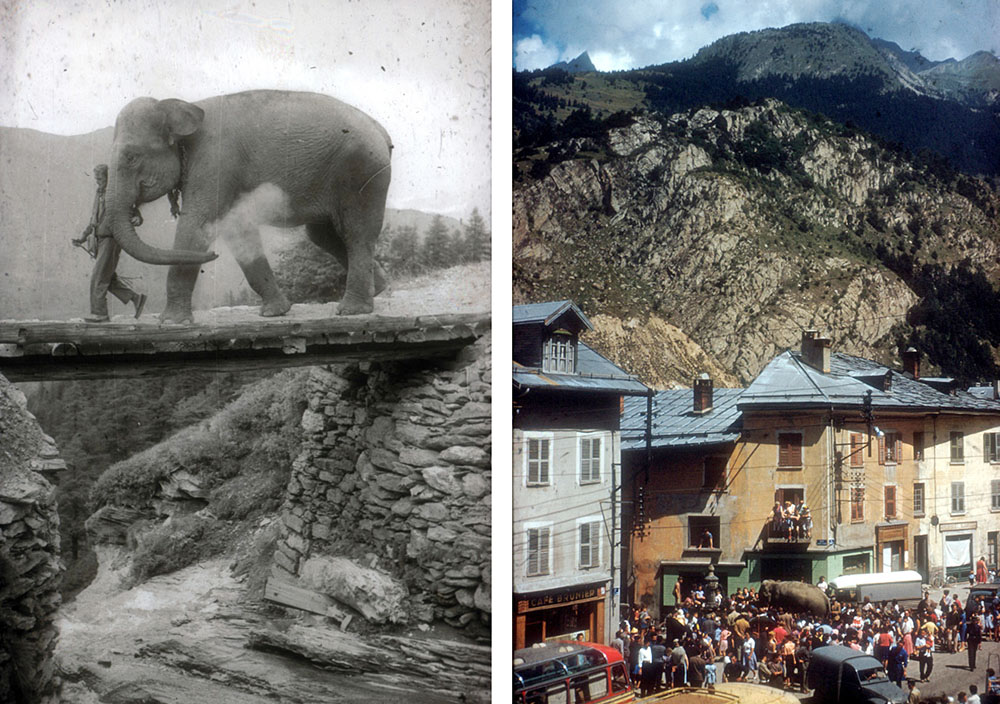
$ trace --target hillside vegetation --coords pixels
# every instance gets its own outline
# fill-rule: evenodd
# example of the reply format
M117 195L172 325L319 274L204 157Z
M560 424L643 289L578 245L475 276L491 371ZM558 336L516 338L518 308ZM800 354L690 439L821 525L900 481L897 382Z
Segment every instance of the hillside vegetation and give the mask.
M600 117L583 109L569 115L558 138L519 151L513 209L513 269L515 302L573 298L590 314L603 313L617 320L614 327L643 330L669 323L709 357L670 370L666 364L647 371L644 378L655 385L690 384L694 375L716 365L746 383L775 354L798 343L802 328L818 327L831 334L838 349L891 362L901 346L913 344L927 354L933 367L967 378L995 377L999 325L996 319L1000 199L991 184L953 170L946 161L927 152L918 155L816 114L767 99L758 101L734 100L721 108L694 108L670 115L634 110ZM615 359L641 355L626 341L602 349ZM662 357L654 340L646 358Z

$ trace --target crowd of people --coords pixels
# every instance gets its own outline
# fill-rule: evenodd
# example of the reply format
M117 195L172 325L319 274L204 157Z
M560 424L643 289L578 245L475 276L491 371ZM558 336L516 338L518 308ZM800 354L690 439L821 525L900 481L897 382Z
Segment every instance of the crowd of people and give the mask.
M623 621L611 644L622 653L643 697L665 688L684 686L702 687L719 682L756 682L794 691L808 691L806 674L813 648L837 643L871 655L881 662L890 680L907 691L903 681L909 681L910 702L920 702L919 683L928 681L934 669L934 653L967 653L969 671L976 671L979 646L983 640L1000 640L1000 597L990 600L978 597L965 604L947 588L940 600L932 600L927 592L914 608L905 608L895 602L842 603L832 598L830 614L825 617L793 612L778 606L762 605L755 590L745 587L728 596L705 590L702 584L687 587L680 582L674 592L676 606L666 608L661 620L654 621L646 609L634 609ZM982 695L972 690L968 696L973 704L990 701L1000 703L1000 679L990 670L991 686ZM827 584L822 577L817 586L826 592Z

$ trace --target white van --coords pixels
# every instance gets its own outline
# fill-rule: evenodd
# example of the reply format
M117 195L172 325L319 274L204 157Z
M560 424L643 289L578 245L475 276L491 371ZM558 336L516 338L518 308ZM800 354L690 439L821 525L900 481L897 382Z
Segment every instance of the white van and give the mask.
M921 573L911 570L902 571L851 575L842 576L829 582L828 595L842 603L862 603L867 596L871 602L877 603L883 601L890 602L895 599L900 605L907 607L915 606L923 597Z

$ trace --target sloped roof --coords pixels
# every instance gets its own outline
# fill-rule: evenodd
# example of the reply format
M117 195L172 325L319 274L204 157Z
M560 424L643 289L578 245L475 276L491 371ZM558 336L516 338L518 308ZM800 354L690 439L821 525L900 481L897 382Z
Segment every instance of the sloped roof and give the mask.
M593 325L577 306L570 300L546 302L513 306L513 324L519 324L536 323L549 324L567 311L572 311L588 329L593 329Z
M513 363L513 383L520 388L561 389L615 392L625 394L644 394L648 392L648 387L582 342L578 342L577 357L577 374L571 374L544 372L537 368L527 367L516 362Z
M805 363L797 352L786 351L771 361L745 391L739 403L740 410L751 409L825 407L830 406L860 408L867 392L872 391L872 408L885 410L942 411L1000 413L1000 402L981 398L966 391L945 393L922 381L873 361L841 353L831 353L831 371L825 374ZM885 378L889 381L887 389L883 390Z
M696 414L693 410L693 388L659 391L653 397L652 448L679 448L712 445L736 441L739 436L742 418L738 403L745 390L741 388L717 388L713 390L713 408L706 413ZM646 398L625 398L625 410L621 422L623 450L636 450L645 448L645 426Z

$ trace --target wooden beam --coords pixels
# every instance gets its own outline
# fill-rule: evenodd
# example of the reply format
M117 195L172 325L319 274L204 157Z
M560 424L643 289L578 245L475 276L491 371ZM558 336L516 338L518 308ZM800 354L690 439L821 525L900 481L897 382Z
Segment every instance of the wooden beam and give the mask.
M74 322L36 322L0 321L0 372L12 381L141 377L191 371L224 371L265 368L269 369L363 360L435 359L452 355L487 332L491 324L488 313L413 317L362 316L349 318L265 319L210 325L158 325L148 322L89 324Z
M339 622L341 630L345 630L354 616L341 608L329 597L323 594L307 589L270 577L266 582L264 595L265 599L281 605L307 611L332 618Z

